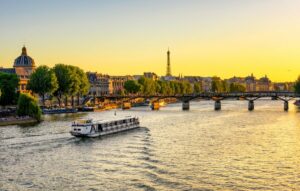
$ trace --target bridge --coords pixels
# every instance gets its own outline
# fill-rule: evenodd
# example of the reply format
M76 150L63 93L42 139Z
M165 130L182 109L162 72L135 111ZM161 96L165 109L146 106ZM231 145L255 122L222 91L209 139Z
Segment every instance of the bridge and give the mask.
M182 110L190 110L190 101L202 99L207 100L211 100L215 101L214 108L216 110L221 110L221 101L227 99L244 100L248 101L248 110L250 111L254 110L254 101L261 98L270 98L273 100L283 100L284 111L288 111L289 107L289 101L293 99L300 98L300 94L296 94L295 92L281 91L258 91L256 92L244 92L226 93L228 92L221 93L209 92L205 93L191 94L177 95L179 94L173 95L124 95L126 96L118 95L96 96L91 97L90 95L89 99L99 100L102 101L106 100L117 101L121 101L125 103L138 98L151 99L152 101L152 105L155 105L160 100L168 98L174 98L182 102Z

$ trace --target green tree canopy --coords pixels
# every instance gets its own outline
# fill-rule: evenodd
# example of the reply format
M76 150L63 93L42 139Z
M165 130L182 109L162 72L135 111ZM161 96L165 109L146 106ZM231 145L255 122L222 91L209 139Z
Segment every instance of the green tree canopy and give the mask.
M146 95L152 95L156 94L156 88L155 81L149 78L141 77L138 81L138 82L142 87L141 89L143 94Z
M245 92L246 91L246 87L244 85L236 83L231 83L230 86L229 91L232 92Z
M56 76L54 72L47 66L39 66L31 75L29 81L27 85L27 88L35 93L39 94L42 98L43 100L43 104L45 104L45 94L49 93L50 95L58 89L58 84Z
M6 106L7 105L14 104L16 103L17 95L17 91L19 84L19 79L16 74L12 74L4 73L0 72L0 88L2 93L1 94L0 101L0 105Z
M294 87L294 91L298 94L300 94L300 76L299 76L295 83Z
M134 94L139 92L141 90L141 86L137 81L133 80L129 80L125 82L124 86L125 90L129 93L134 93Z
M77 68L77 74L79 77L80 81L79 90L79 94L82 95L87 95L89 91L90 85L88 78L86 74L83 70L78 67Z
M70 93L70 89L72 86L71 76L72 76L71 72L70 67L67 66L69 65L60 64L56 64L52 69L56 76L58 84L58 88L54 93L54 94L57 98L59 102L59 106L61 103L61 99L63 95L68 95L69 91Z
M194 83L194 93L201 93L202 91L202 87L200 83Z
M86 75L83 70L78 67L69 65L61 64L56 64L52 70L53 70L56 76L58 84L58 88L54 93L58 100L60 106L62 96L65 96L66 100L66 104L68 96L72 96L72 103L73 105L74 96L77 95L79 101L79 96L81 95L85 95L87 94L89 90L90 84Z
M21 93L19 97L18 102L17 115L20 116L30 116L38 120L39 122L41 119L41 110L39 106L38 105L37 101L34 97L29 94L23 94Z

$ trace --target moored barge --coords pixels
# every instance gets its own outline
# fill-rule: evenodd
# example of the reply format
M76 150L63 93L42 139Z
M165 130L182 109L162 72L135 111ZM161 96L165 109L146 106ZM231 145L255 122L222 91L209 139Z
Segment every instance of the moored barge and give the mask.
M141 127L140 126L139 119L136 117L132 117L128 116L128 117L112 120L105 120L93 121L92 119L78 120L73 122L72 124L71 131L70 130L71 135L78 137L96 137L116 133L133 129Z

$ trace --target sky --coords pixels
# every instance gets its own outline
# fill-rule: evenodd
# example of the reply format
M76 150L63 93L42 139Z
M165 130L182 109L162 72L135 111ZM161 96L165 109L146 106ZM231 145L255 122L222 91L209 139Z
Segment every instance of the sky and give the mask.
M51 67L58 63L76 65L87 71L96 71L100 73L113 75L140 74L144 72L154 72L160 75L165 75L167 58L166 53L169 47L171 54L171 70L173 75L219 76L223 78L228 78L234 76L246 76L252 73L258 78L266 75L274 81L294 81L300 73L300 0L294 0L84 0L0 0L0 67L12 67L14 59L21 54L22 45L26 45L28 54L35 60L36 65L47 65Z

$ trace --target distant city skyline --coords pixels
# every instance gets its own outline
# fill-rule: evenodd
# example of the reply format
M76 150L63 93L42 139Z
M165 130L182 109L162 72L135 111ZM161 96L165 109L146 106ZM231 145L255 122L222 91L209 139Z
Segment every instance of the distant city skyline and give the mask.
M149 1L125 0L110 1L106 0L98 1L94 0L88 1L60 1L56 0L43 2L31 0L25 1L12 0L10 1L0 0L0 23L1 27L0 40L0 67L11 67L21 48L25 43L29 55L33 57L37 66L42 65L53 66L58 63L72 64L80 67L87 71L95 71L112 75L141 74L145 72L154 72L161 76L166 74L166 52L170 47L172 75L176 76L180 74L191 76L218 76L222 78L229 78L233 76L247 76L252 73L259 77L266 75L273 81L295 81L300 73L300 59L299 55L300 45L300 2L296 0L286 2L278 0L248 0L244 1L226 0L198 1L194 0L184 1L175 0Z

